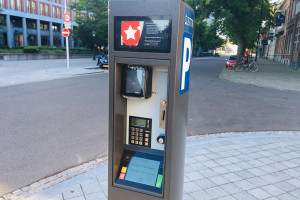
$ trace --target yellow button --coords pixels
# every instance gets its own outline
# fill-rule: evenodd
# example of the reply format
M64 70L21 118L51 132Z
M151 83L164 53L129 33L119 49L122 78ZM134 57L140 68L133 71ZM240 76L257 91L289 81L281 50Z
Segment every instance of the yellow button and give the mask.
M127 171L127 167L122 167L122 168L121 172L124 173L128 172Z

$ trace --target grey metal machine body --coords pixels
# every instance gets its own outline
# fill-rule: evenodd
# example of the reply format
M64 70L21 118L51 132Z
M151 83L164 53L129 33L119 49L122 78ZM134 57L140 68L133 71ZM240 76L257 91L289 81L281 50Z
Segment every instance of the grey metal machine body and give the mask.
M185 151L185 145L187 126L187 117L189 89L189 72L191 55L194 13L190 7L180 0L109 0L109 123L108 200L182 200L183 194ZM131 84L133 75L137 84ZM133 89L138 85L138 89Z

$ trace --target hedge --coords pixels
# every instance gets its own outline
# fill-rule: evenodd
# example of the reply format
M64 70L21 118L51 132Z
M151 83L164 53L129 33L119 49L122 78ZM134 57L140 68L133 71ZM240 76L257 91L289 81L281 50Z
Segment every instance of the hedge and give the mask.
M36 46L27 46L23 48L23 52L26 53L39 53L40 49L40 47Z
M62 47L64 48L59 47L57 48L48 47L30 46L26 46L28 47L24 47L23 52L26 53L50 53L48 54L55 53L55 54L57 53L62 54L66 52L66 48ZM87 49L75 48L70 48L69 51L70 54L90 54L92 53L91 50Z

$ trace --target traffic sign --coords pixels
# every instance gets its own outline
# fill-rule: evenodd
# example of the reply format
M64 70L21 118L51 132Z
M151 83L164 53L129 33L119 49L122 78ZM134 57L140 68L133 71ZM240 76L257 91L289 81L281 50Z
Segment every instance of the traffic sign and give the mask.
M71 20L71 16L67 13L64 14L64 19L66 22L70 22Z
M64 28L62 32L62 35L65 37L69 37L70 33L70 31L68 29Z
M64 25L66 29L71 29L71 23L69 22L65 22Z

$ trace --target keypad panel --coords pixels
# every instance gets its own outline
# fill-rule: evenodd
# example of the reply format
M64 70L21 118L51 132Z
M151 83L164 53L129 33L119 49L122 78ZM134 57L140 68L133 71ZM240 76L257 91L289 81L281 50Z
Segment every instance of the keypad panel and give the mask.
M135 145L152 148L151 147L151 127L152 119L145 118L135 117L130 116L129 119L129 144L134 145ZM138 125L134 122L139 121L142 123Z

